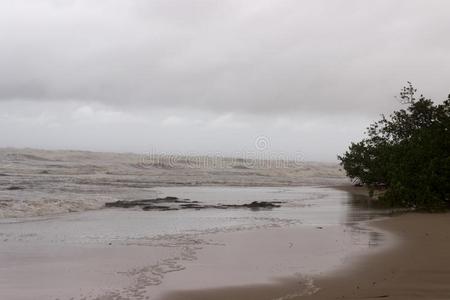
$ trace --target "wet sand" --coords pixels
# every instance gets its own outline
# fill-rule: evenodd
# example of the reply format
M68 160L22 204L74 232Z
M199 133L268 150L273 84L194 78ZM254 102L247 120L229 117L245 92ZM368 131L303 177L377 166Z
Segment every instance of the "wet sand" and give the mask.
M318 280L317 285L321 287L321 291L309 299L364 299L377 298L400 299L450 299L450 214L422 214L412 213L391 218L381 221L374 222L375 226L393 233L397 236L398 245L393 249L366 259L345 272L327 277Z
M158 299L166 293L182 289L197 289L239 286L272 283L274 278L291 277L303 284L294 286L291 295L314 291L310 276L332 271L340 266L346 257L367 251L379 238L378 234L360 227L360 222L378 217L380 213L357 204L351 194L333 189L321 187L264 188L260 187L166 187L151 190L162 197L170 195L212 204L223 203L246 203L256 200L277 200L283 202L280 208L256 210L239 208L231 209L156 211L146 211L135 209L110 208L41 218L0 220L0 299L44 299L135 300Z
M234 168L230 162L228 169L202 168L194 169L179 165L161 168L139 163L139 157L118 155L34 151L22 155L6 152L6 157L11 162L0 167L4 189L0 193L1 216L53 216L39 221L6 223L0 225L0 299L158 299L160 291L163 299L295 299L302 295L301 299L363 299L378 298L401 299L450 299L450 258L449 215L426 215L410 214L371 223L373 231L361 228L360 223L381 216L373 208L373 202L362 201L368 193L364 188L336 187L341 191L332 190L323 186L348 181L333 166L313 165L278 170ZM96 210L107 201L145 199L159 196L181 196L194 200L237 203L259 200L287 200L279 209L266 211L239 210L156 212ZM379 231L385 231L384 247L371 247L378 244ZM284 187L273 191L262 186L268 183ZM290 185L307 185L313 183L322 187L290 187ZM225 187L226 185L250 185L254 188ZM200 184L204 187L178 187L190 184ZM397 237L393 247L389 238L391 234ZM169 185L158 192L153 186ZM80 211L80 213L55 215L69 211Z
M220 300L225 299L325 299L450 299L450 214L423 214L411 213L369 223L373 227L392 233L396 238L396 242L390 247L362 256L351 258L337 271L324 275L313 276L313 285L319 289L310 295L294 295L306 282L293 277L281 279L270 284L266 284L225 288L180 291L167 294L163 300L214 299Z
M263 230L238 232L215 235L214 239L219 242L218 247L212 248L205 248L197 253L197 260L191 261L183 272L170 274L167 278L167 286L163 281L160 292L167 292L163 299L197 299L197 289L210 288L214 296L210 298L211 294L206 293L207 297L203 299L233 299L235 288L225 289L222 298L221 293L216 294L216 290L220 290L224 287L240 286L237 290L245 290L247 286L255 286L264 291L266 299L277 299L287 295L291 297L298 295L305 295L315 292L318 288L313 284L312 277L327 273L339 268L349 255L357 256L368 251L378 251L378 249L368 249L368 245L375 242L359 232L355 232L352 228L339 225L331 225L323 227L307 226L296 226L289 228L272 228ZM276 281L283 282L287 277L288 281L295 280L295 284L278 288L271 282ZM188 296L183 292L178 295L171 292L177 290L189 290Z

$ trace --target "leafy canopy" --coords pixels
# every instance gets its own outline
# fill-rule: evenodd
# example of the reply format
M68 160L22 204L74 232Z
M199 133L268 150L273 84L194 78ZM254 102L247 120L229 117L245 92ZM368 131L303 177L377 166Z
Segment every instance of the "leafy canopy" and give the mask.
M383 116L380 120L370 125L367 129L367 137L359 142L351 144L347 152L338 157L348 176L355 182L368 186L372 192L377 188L382 188L386 190L380 198L394 206L398 206L429 210L450 209L450 96L441 104L437 104L421 95L416 99L416 90L409 81L408 86L404 87L400 94L400 100L408 108L395 111L387 118Z

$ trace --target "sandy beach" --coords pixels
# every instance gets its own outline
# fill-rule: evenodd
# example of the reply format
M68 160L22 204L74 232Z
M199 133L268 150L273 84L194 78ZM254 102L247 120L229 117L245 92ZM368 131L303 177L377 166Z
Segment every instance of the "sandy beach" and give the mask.
M405 299L450 299L450 234L448 230L450 223L450 214L423 214L411 213L372 222L371 226L391 233L395 236L394 244L379 251L351 259L337 271L313 278L313 283L317 290L310 295L295 296L295 292L302 283L291 279L286 279L270 284L231 288L190 291L181 291L167 295L163 300L194 299L312 299Z
M308 163L299 168L236 168L228 160L226 169L182 164L169 168L140 163L137 155L100 154L81 152L25 150L21 152L4 150L0 154L7 163L0 166L0 209L0 298L9 300L38 299L138 300L219 299L365 299L378 298L401 299L450 299L450 236L449 232L450 214L407 214L392 216L392 210L377 208L376 202L367 200L367 190L343 184L345 177L333 165ZM206 205L229 204L240 205L257 201L275 201L281 205L272 209L250 209L242 207L230 209L178 209L170 211L145 211L139 208L107 208L104 202L149 199L168 196L177 197Z
M374 226L386 230L395 234L398 245L392 249L370 257L356 264L347 271L319 279L317 283L322 289L310 299L363 299L378 298L401 299L450 299L450 233L448 229L450 225L450 214L425 214L411 213L379 221L373 222Z
M409 213L372 219L356 206L345 213L345 221L331 221L325 205L322 209L327 214L307 220L304 214L302 223L290 225L281 219L266 220L249 228L243 224L224 230L207 230L202 233L160 236L150 239L139 237L149 235L147 214L136 211L96 211L21 223L2 225L3 249L0 254L2 279L0 295L6 299L33 299L35 294L51 299L133 299L184 300L260 299L264 300L311 299L450 299L450 234L448 230L450 223L450 214L429 214ZM104 233L122 229L126 222L129 230L107 237ZM47 241L32 231L47 235ZM81 235L70 232L74 227ZM137 236L130 239L131 231ZM95 237L95 231L99 234L100 239ZM128 237L122 241L121 234ZM61 227L54 232L55 225ZM125 223L118 222L123 217ZM336 192L342 196L345 192ZM115 225L109 221L115 219Z
M43 299L160 299L168 293L182 289L197 289L269 284L280 278L294 278L303 283L292 290L283 290L281 295L303 294L316 291L310 276L333 271L340 267L347 257L364 253L379 242L380 233L359 226L360 222L378 217L381 213L355 204L351 194L331 188L317 187L270 187L167 187L154 189L154 193L186 197L208 203L229 202L233 203L248 202L254 199L276 199L282 201L282 207L266 210L232 209L183 210L171 211L145 211L137 209L103 209L38 218L3 219L0 224L0 275L0 298L21 300L38 298Z

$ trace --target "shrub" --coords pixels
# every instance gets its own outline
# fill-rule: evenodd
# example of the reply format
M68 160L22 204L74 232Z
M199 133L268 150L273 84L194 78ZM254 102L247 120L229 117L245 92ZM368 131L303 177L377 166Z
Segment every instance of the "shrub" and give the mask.
M400 99L407 108L395 111L387 118L382 115L382 119L370 125L367 129L367 137L359 142L351 144L348 150L343 155L338 157L347 174L354 182L366 185L371 191L381 187L387 189L380 198L394 206L398 206L429 210L441 210L450 208L450 96L441 104L435 104L421 95L417 100L415 95L416 90L408 81L408 86L403 88L400 94Z

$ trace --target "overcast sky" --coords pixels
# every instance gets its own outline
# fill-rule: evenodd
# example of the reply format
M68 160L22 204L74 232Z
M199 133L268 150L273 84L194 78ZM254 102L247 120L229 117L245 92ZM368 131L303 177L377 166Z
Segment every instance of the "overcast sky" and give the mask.
M301 157L306 160L334 161L350 142L361 137L365 127L382 113L386 113L400 106L394 97L407 81L412 81L421 92L437 101L444 99L450 91L450 0L396 1L331 0L325 1L261 1L208 1L36 0L0 0L0 147L31 147L55 149L66 148L107 151L156 152L194 154L244 155L250 152ZM254 144L261 136L269 142L263 150Z

